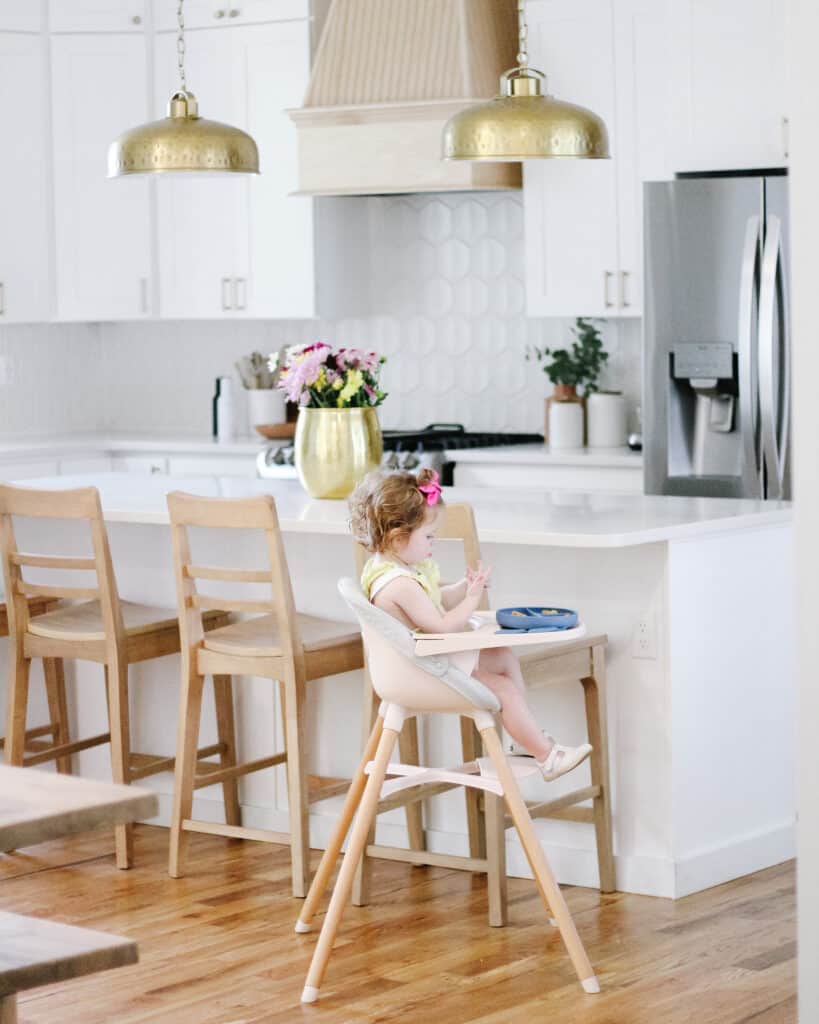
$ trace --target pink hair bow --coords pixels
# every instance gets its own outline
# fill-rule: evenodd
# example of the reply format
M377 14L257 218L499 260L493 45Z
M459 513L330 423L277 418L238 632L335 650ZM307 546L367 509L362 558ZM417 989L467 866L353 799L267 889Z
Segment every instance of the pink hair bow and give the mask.
M418 486L419 491L425 495L427 506L435 506L441 498L442 489L438 481L439 480L438 473L434 471L433 479L427 483Z

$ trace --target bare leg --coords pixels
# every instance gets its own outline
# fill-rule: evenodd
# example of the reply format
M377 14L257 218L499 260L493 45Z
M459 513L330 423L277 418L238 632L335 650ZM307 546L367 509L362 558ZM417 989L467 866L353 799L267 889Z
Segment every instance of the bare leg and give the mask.
M525 686L518 660L507 647L481 650L478 665L472 675L496 694L501 703L501 718L504 727L511 737L524 747L539 761L544 761L552 750L553 742L542 733L526 701Z

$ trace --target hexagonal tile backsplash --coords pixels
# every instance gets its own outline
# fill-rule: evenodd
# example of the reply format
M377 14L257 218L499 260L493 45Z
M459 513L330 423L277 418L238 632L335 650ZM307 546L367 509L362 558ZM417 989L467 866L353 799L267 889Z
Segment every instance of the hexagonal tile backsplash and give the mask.
M0 414L1 434L42 433L57 429L94 429L207 434L210 429L210 402L214 377L232 371L234 360L244 353L318 339L376 349L388 357L382 378L389 397L379 412L384 427L419 427L434 421L458 421L470 429L542 432L543 398L551 386L537 363L525 360L527 347L560 344L570 339L571 320L525 317L523 209L519 193L452 193L369 198L365 200L371 227L372 308L369 315L330 320L223 322L165 322L6 328L0 339L0 357L55 399L60 393L59 381L74 380L75 398L88 389L87 402L49 402L47 414L32 428L27 402L12 400ZM602 385L624 389L633 411L640 397L640 323L611 321L603 329L610 360ZM21 371L22 361L38 361Z

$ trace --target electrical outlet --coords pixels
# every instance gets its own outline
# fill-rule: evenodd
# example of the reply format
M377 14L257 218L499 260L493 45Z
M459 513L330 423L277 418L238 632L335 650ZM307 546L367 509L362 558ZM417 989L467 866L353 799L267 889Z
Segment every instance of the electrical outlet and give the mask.
M632 652L633 658L646 659L657 659L656 621L653 614L647 614L640 618L636 624L633 639Z

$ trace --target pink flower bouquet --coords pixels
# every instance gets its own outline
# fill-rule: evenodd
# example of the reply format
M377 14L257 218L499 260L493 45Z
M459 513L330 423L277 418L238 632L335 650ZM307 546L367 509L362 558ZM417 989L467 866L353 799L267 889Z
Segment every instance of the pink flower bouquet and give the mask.
M353 348L334 349L322 341L305 346L292 346L286 350L277 386L286 392L288 400L302 407L321 408L359 408L379 405L387 395L379 388L378 377L386 359L374 352Z

